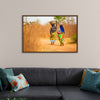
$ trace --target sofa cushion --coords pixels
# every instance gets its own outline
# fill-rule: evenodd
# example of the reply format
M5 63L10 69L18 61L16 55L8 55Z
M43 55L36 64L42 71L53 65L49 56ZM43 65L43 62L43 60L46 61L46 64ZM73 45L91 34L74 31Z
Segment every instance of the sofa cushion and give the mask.
M56 86L33 86L19 91L18 92L14 92L12 96L13 97L20 98L24 97L28 100L61 100L61 95ZM3 97L7 97L8 90L7 92L6 90L4 94L4 92L0 92L0 96Z
M78 85L80 83L83 71L83 69L79 68L62 68L64 69L60 68L58 69L56 69L57 75L57 84L60 85Z
M63 100L100 100L100 94L90 92L86 91L80 90L80 88L76 86L60 86L58 87L60 92L61 92Z
M56 85L56 73L55 69L49 68L13 68L14 74L17 75L21 73L25 76L26 79L32 87L34 85L38 86L43 85L48 85L46 86L51 85Z

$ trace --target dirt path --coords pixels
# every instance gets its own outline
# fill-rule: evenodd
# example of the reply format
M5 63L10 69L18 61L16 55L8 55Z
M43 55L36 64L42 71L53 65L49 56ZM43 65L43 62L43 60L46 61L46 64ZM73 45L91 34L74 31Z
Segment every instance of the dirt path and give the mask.
M43 51L50 52L57 52L55 51L60 52L76 52L77 46L76 44L68 44L67 42L67 38L65 42L64 41L64 46L60 46L60 44L58 40L57 39L54 45L51 45L50 40L48 39L42 39L40 40L41 46L40 47L40 51L41 51L45 52Z

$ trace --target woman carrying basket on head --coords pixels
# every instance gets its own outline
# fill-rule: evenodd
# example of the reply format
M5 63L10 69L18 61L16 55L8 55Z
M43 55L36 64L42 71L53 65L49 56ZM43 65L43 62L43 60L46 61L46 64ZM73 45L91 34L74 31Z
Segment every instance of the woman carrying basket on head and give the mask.
M50 21L51 26L50 31L50 37L51 45L54 45L56 38L56 34L57 26L57 22L53 21ZM55 26L55 24L56 24L56 25Z

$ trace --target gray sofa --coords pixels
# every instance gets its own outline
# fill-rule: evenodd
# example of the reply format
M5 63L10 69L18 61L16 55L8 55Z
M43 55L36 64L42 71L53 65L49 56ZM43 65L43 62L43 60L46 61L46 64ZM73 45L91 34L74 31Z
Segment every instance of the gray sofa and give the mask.
M12 95L12 97L20 98L24 97L28 100L100 100L100 94L98 94L86 91L80 90L80 87L78 87L79 84L82 76L83 70L84 69L78 68L56 68L58 69L50 68L13 68L14 74L17 75L21 73L23 73L23 74L27 80L29 82L30 86L29 88L26 88L17 92L14 92ZM4 98L7 97L10 92L9 90L1 92L0 93L0 98Z

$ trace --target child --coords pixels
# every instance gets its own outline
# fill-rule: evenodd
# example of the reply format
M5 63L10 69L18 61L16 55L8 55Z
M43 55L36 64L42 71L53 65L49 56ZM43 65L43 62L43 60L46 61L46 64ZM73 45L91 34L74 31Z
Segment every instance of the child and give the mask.
M65 32L63 26L64 25L60 25L60 29L58 29L58 32L57 32L60 44L60 46L64 46L64 34Z

